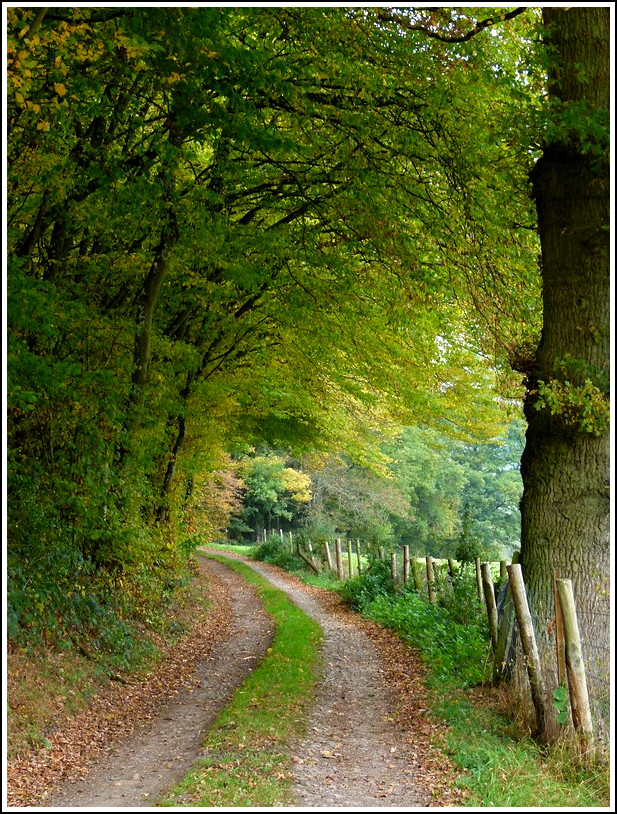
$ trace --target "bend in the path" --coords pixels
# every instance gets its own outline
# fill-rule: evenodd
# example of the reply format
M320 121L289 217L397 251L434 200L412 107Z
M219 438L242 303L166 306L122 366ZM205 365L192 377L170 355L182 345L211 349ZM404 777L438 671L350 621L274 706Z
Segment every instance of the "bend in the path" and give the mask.
M323 630L324 678L311 713L305 739L296 749L294 761L294 793L298 805L305 807L404 807L423 807L429 804L428 792L416 783L414 776L414 754L406 734L395 721L393 705L380 665L380 657L374 644L365 632L327 609L303 588L281 574L278 570L245 558L239 558L287 594L291 600L319 623Z

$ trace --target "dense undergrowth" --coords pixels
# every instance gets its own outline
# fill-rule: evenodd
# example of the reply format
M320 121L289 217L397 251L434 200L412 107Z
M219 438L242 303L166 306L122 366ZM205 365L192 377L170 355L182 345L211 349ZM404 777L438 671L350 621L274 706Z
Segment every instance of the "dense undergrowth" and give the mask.
M466 581L461 581L450 595L443 600L443 604L429 603L412 589L396 590L389 572L389 566L376 560L365 577L357 577L342 584L339 592L354 608L373 620L393 630L421 652L430 667L430 674L436 682L456 674L463 685L473 685L482 682L484 663L487 651L487 625L485 617L475 600L475 587ZM461 614L465 596L468 601L466 612Z

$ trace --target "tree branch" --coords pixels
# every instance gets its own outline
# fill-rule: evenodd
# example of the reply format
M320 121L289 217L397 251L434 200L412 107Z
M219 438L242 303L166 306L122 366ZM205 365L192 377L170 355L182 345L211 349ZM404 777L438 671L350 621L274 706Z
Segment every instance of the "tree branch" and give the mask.
M520 7L497 17L490 17L475 24L473 28L463 35L448 37L419 24L412 24L399 15L393 14L387 10L378 9L378 18L382 21L395 23L408 31L417 31L424 34L429 37L443 42L452 44L465 42L471 39L486 28L501 22L512 19L527 11L529 7Z

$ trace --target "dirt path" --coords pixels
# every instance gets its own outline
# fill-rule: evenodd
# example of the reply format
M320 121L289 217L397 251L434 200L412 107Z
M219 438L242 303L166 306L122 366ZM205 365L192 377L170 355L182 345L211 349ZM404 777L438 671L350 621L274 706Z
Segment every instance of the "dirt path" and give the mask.
M420 807L456 804L443 781L445 767L429 742L435 728L423 716L421 678L405 646L393 635L345 610L336 595L304 585L301 581L273 567L235 556L264 576L321 625L324 632L324 678L309 719L305 740L294 749L294 795L298 806L334 808ZM207 559L203 564L214 582L223 589L230 604L226 612L234 618L230 630L197 665L195 680L165 704L160 704L149 722L136 726L130 737L112 741L105 755L76 778L68 778L35 800L25 800L17 805L71 808L152 807L162 792L183 776L200 753L203 735L233 691L262 656L271 641L272 626L251 587L228 567Z
M190 686L182 687L174 697L162 704L150 721L136 724L130 736L110 745L108 754L94 764L80 777L67 779L52 792L44 795L44 807L92 807L103 810L110 807L150 807L162 791L183 777L200 754L203 736L231 695L262 657L272 640L273 628L269 616L264 612L254 589L232 570L213 561L207 561L206 568L230 603L231 629L222 641L216 642L204 660L197 664Z
M307 736L295 752L294 793L299 805L306 807L426 807L430 802L430 794L416 782L413 751L404 731L395 720L396 711L393 697L384 679L379 652L375 644L365 632L340 615L335 614L302 587L258 564L250 563L251 567L287 593L291 600L320 624L324 633L324 679L308 724Z

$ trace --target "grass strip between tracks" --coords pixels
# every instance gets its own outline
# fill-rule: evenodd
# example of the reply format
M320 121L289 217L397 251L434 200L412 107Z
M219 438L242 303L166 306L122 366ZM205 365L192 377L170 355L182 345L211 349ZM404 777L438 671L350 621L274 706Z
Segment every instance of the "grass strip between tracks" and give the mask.
M231 567L256 588L267 612L272 616L275 626L274 639L263 660L234 694L207 735L204 744L206 756L200 759L189 773L158 803L162 806L211 807L245 807L293 805L290 745L304 733L307 713L321 669L320 645L322 634L320 626L289 600L284 592L276 588L246 565L223 557L211 557Z

